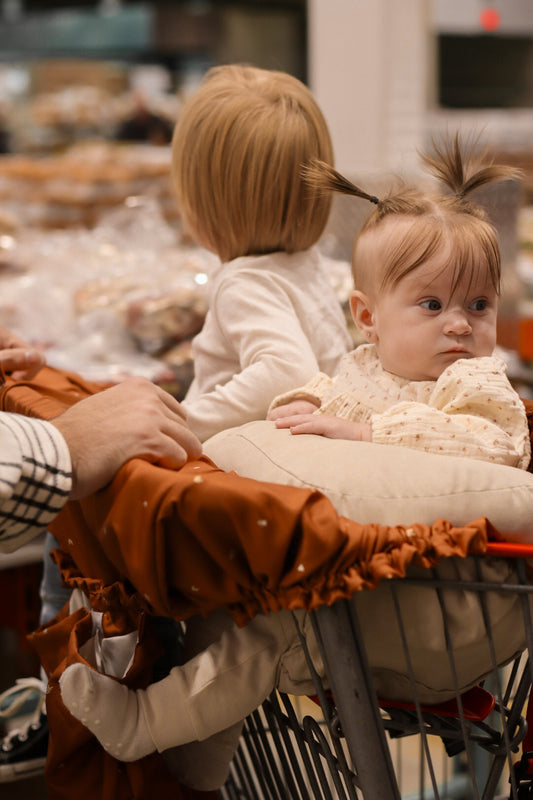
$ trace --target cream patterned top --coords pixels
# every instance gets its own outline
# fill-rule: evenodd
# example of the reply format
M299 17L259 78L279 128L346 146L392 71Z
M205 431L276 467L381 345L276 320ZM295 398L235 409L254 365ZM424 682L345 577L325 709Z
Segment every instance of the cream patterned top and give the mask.
M321 372L303 387L276 397L271 408L304 398L318 405L317 413L371 424L373 442L398 445L446 455L471 457L526 469L529 463L531 452L527 420L523 404L507 378L505 364L497 356L459 360L445 370L437 381L411 381L384 370L379 360L375 345L361 345L343 357L337 375L332 379Z

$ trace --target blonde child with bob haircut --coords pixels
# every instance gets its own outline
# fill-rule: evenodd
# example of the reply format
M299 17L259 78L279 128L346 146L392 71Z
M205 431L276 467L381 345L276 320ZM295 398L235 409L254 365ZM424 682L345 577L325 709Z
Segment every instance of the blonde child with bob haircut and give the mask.
M329 131L322 113L308 88L293 76L280 71L265 70L245 65L229 65L212 68L206 75L201 88L189 100L178 121L172 143L172 175L180 209L192 233L208 249L214 252L225 262L244 255L256 255L281 251L292 253L308 249L316 243L323 231L330 213L331 197L320 192L310 191L302 176L302 166L308 162L311 155L332 163L333 153Z
M186 226L199 243L219 256L221 262L210 277L209 308L203 328L193 342L195 377L184 402L190 426L202 441L224 429L265 417L271 398L322 371L332 375L351 344L344 317L316 246L326 224L331 210L331 197L308 186L302 176L302 167L314 159L331 161L333 156L330 135L324 117L307 86L289 74L242 65L226 65L209 70L200 87L185 104L175 129L172 145L172 174L178 202Z
M340 190L369 200L377 206L356 239L353 251L354 290L351 306L356 326L369 341L346 355L334 380L320 373L307 386L274 399L270 416L296 433L307 432L332 437L369 440L508 464L525 469L531 457L525 407L507 379L503 362L495 356L497 302L500 291L500 258L496 235L481 209L465 198L471 190L490 181L506 179L516 174L508 168L478 164L471 153L463 153L458 139L424 160L452 192L445 197L407 188L380 200L356 187L323 162L306 169L307 180L324 191ZM291 612L285 611L256 617L241 629L232 624L218 640L159 682L136 692L78 663L64 671L60 683L64 704L98 737L107 751L123 760L133 760L154 751L203 740L235 724L258 707L275 687L292 694L315 693ZM307 613L294 611L319 676L326 678L320 654ZM194 768L193 788L210 789L210 761Z

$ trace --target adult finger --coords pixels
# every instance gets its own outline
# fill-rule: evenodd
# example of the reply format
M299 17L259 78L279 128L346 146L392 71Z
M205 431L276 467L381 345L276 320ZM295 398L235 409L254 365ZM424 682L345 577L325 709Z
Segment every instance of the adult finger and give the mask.
M40 351L34 348L21 348L0 349L0 367L6 373L11 373L15 379L19 379L23 378L30 379L44 366L45 362L44 354Z
M155 426L154 439L149 449L143 457L162 466L173 468L181 467L189 460L198 459L202 454L202 445L200 441L183 419L175 417Z
M155 393L173 415L177 415L185 421L186 419L186 411L179 401L167 391L158 386L154 385Z

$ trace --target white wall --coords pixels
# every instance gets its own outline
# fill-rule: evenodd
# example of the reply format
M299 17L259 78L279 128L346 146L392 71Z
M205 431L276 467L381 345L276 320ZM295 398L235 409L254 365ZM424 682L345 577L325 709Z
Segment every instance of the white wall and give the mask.
M409 170L417 162L416 149L423 146L426 110L430 99L433 70L430 40L427 0L308 0L308 18L309 84L325 114L331 129L338 168L351 174L387 168Z

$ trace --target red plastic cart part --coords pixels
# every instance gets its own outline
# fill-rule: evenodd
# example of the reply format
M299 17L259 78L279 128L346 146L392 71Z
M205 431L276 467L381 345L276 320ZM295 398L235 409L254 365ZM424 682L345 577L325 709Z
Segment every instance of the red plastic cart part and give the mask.
M533 559L533 545L515 542L499 541L487 542L486 555L503 557L520 558Z
M492 694L479 686L475 686L461 695L461 701L464 718L473 721L481 721L487 718L495 706L495 700ZM444 702L432 705L420 705L421 712L447 717L460 718L459 705L455 698ZM378 704L384 709L395 708L415 711L416 707L414 703L379 699ZM318 705L320 699L315 695L311 695L310 699ZM332 695L327 691L327 696L334 702Z
M473 721L484 721L495 707L495 699L491 693L479 686L475 686L461 695L462 712L465 719ZM434 714L439 716L457 718L461 717L458 701L454 698L444 702L432 705L420 705L421 712ZM379 699L379 704L383 709L393 708L413 710L417 707L411 702L388 701Z
M533 780L533 698L530 692L526 714L527 730L521 745L522 752L522 756L520 760L514 763L514 769L515 777L518 783L531 783Z

